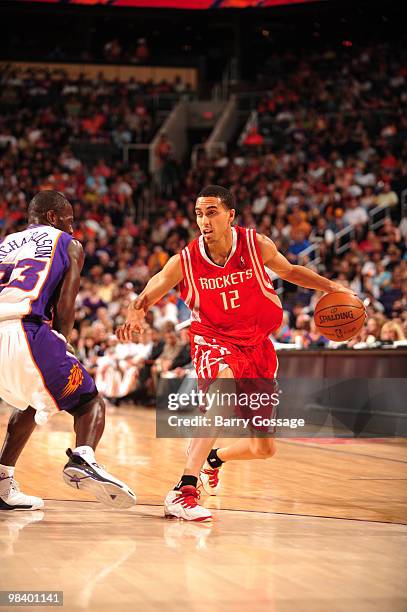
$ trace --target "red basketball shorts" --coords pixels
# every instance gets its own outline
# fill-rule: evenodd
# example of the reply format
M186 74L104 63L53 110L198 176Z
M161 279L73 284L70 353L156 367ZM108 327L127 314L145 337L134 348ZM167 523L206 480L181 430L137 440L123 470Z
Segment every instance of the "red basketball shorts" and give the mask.
M238 394L239 401L231 409L229 416L233 415L251 420L250 430L273 433L274 429L256 423L254 417L268 418L274 415L275 409L275 403L258 404L253 401L258 400L259 394L266 394L270 397L278 392L278 388L276 378L278 366L278 360L273 344L268 338L258 345L238 347L234 344L196 335L191 337L192 343L192 357L198 379L198 386L206 394L212 383L218 376L219 372L228 367L233 371L235 388ZM224 392L230 391L228 383L225 379L221 387ZM242 405L240 401L244 395L247 399L247 404ZM204 404L200 411L207 411Z
M254 379L258 378L271 379L276 378L278 367L278 359L272 342L267 338L260 344L252 346L240 346L224 341L218 341L214 338L192 335L191 340L191 353L198 379L215 379L222 370L228 367L232 370L235 379Z

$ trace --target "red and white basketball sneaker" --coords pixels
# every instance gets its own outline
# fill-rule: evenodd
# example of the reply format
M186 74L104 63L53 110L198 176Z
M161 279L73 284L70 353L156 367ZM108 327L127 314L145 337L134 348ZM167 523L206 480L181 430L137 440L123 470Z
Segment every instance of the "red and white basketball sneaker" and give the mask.
M171 490L167 495L164 504L164 508L165 516L169 518L178 518L190 521L205 521L212 520L211 512L198 504L200 493L193 485L182 486L180 490Z
M219 474L220 468L212 468L208 462L205 463L200 473L199 478L200 484L207 495L215 496L219 493L221 486L219 480Z

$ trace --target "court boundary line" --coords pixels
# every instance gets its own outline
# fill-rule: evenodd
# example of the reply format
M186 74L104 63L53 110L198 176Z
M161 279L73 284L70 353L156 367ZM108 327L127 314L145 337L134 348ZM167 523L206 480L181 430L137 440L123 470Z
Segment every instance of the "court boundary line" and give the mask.
M251 510L227 508L208 508L209 510L213 510L217 512L229 512L252 513L303 518L317 518L342 521L352 521L364 523L371 523L387 525L392 525L407 526L407 523L368 519L342 517L338 517L326 515L302 514L300 513L289 513L272 511L258 510ZM94 500L76 500L47 498L43 497L44 501L51 501L77 503L98 504L101 503ZM163 504L145 503L135 505L136 509L138 505L149 507L163 507ZM115 510L111 508L110 510L121 512L121 510ZM109 508L103 506L104 509L109 510Z

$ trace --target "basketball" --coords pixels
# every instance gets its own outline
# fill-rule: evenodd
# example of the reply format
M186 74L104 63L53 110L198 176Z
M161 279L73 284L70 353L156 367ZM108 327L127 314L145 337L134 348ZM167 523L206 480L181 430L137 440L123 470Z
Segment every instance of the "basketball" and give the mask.
M349 340L359 332L363 325L366 315L364 306L362 302L357 296L347 293L338 291L327 294L320 299L315 307L314 318L315 324L319 332L327 338L334 341L340 342Z

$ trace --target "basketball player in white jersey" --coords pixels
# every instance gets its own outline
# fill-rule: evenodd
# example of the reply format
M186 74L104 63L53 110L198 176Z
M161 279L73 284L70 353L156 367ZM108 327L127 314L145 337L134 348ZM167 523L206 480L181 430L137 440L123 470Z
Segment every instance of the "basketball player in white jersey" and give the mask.
M68 349L67 343L73 327L75 315L74 306L80 283L80 273L85 259L81 244L73 239L73 208L62 193L50 190L38 192L28 206L28 226L25 230L6 236L0 244L0 397L16 408L9 421L3 446L0 455L0 511L33 510L44 507L43 499L22 493L14 479L15 465L36 425L45 423L50 415L65 410L72 415L76 441L75 449L66 451L69 459L63 470L64 481L74 488L89 491L101 502L117 508L126 508L135 504L135 495L126 485L112 476L96 463L94 452L103 432L105 423L105 406L90 375Z

